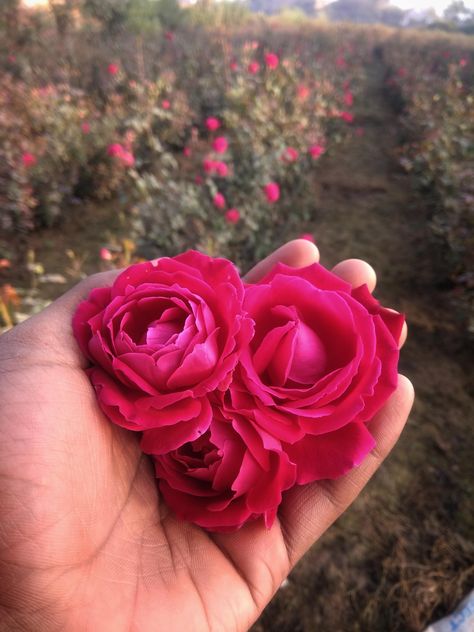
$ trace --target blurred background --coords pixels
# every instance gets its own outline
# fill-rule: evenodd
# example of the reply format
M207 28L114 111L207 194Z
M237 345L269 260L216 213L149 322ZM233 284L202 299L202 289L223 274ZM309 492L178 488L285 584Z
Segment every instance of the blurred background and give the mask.
M472 346L474 327L474 2L431 0L253 0L242 2L155 0L2 0L0 7L0 334L39 310L87 274L193 248L233 259L243 272L278 245L297 236L317 242L327 267L346 257L364 258L376 268L379 280L377 298L407 315L411 335L402 355L401 368L414 382L418 397L409 425L394 453L359 500L303 559L254 627L255 632L353 632L419 631L453 610L474 585L474 514Z

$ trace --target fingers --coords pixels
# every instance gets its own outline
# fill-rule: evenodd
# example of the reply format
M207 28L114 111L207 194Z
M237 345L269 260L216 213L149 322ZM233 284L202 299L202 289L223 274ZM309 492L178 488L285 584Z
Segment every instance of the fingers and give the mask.
M347 259L337 264L331 271L354 287L358 287L364 284L368 286L370 293L374 291L376 284L376 274L373 268L365 261L358 259Z
M244 280L249 283L254 283L258 281L271 271L272 268L279 262L297 268L307 266L319 261L319 252L316 246L307 240L301 239L297 239L287 243L276 250L263 260L257 264L245 275Z
M414 398L413 386L406 377L400 375L397 389L368 427L376 442L376 446L359 467L355 469L340 479L320 481L306 486L294 488L287 493L280 510L280 521L288 549L290 561L293 566L306 551L347 508L356 498L396 443L408 417Z
M355 287L365 284L368 286L370 292L373 292L375 288L377 279L374 269L365 261L357 259L349 259L339 262L332 270L332 272ZM407 337L407 324L404 322L398 346L401 348L405 342Z

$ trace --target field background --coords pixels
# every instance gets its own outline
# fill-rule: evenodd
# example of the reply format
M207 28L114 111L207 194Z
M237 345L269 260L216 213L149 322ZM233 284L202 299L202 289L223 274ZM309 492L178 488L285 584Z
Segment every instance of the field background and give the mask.
M5 330L43 307L88 273L194 248L233 259L243 272L285 240L303 236L316 242L328 267L347 257L365 258L378 273L377 299L407 314L410 335L401 357L401 369L414 383L418 395L410 422L396 450L355 504L304 558L254 626L255 632L371 631L417 631L451 611L474 584L474 469L472 356L474 267L474 44L472 36L368 26L322 24L315 21L250 18L237 4L210 14L206 6L185 15L171 2L163 2L163 13L153 19L137 10L125 20L79 8L24 12L9 11L6 2L0 24L0 329ZM269 199L267 184L278 185L279 199Z

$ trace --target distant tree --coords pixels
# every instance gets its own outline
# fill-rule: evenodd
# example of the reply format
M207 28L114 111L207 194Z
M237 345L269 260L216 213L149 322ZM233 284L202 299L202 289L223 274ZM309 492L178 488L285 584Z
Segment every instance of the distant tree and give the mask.
M474 12L467 8L463 0L456 0L451 3L445 10L443 16L447 21L452 22L459 24L466 20L473 19L474 15Z

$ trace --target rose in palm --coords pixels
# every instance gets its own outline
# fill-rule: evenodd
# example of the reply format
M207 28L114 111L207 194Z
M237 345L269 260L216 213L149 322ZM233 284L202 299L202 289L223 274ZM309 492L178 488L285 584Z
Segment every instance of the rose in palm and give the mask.
M84 354L94 365L88 371L102 410L112 422L129 429L141 431L154 428L162 451L173 450L205 433L213 416L207 394L226 390L243 347L247 345L252 335L252 324L242 311L244 290L236 268L226 259L214 259L193 251L175 257L133 265L120 274L111 287L97 288L77 309L73 322L74 333Z
M265 433L259 432L246 416L234 411L227 411L223 405L224 395L220 394L213 398L213 418L209 430L199 438L167 453L162 453L159 434L152 430L144 431L141 446L146 453L154 455L155 472L159 480L159 489L169 507L181 518L188 520L213 531L227 531L236 529L248 521L262 516L267 527L271 526L282 498L282 492L295 484L296 468L282 448L281 442Z
M374 446L374 441L366 426L397 386L398 342L404 320L403 316L380 306L364 285L355 289L317 263L302 269L294 269L280 264L260 283L247 286L244 306L255 325L255 333L250 345L243 349L239 365L230 388L231 408L247 416L260 429L282 442L283 449L297 468L297 483L301 484L320 479L338 477L359 463Z

